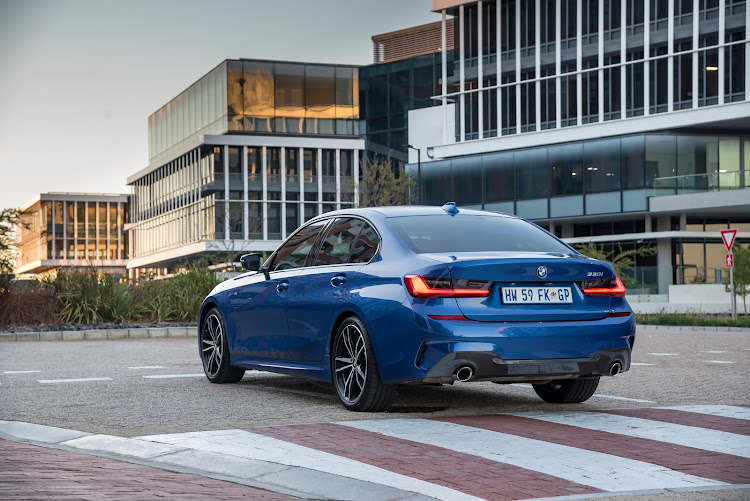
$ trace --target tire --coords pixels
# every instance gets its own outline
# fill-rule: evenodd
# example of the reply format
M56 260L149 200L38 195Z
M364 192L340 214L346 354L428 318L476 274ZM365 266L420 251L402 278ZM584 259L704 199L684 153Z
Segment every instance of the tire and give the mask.
M231 366L225 327L222 314L218 308L214 307L206 314L201 327L199 338L199 349L204 371L208 380L214 383L235 383L241 380L245 373L244 369Z
M533 387L538 396L548 403L561 403L565 404L574 403L580 403L589 399L595 392L599 383L599 377L587 378L563 380L555 380L545 384L534 384Z
M369 334L363 322L355 315L344 320L336 331L331 354L331 368L333 381L338 395L344 407L349 410L361 412L379 412L387 410L396 398L397 392L397 386L384 384L380 381L380 377Z

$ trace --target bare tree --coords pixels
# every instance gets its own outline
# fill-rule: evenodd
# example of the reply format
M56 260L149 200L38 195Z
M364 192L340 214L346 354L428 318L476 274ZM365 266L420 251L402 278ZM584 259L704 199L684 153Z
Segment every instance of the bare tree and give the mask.
M410 204L414 199L416 183L413 178L407 175L403 166L394 170L390 159L381 160L377 159L373 161L363 161L360 166L362 177L359 184L359 207L368 207L402 205Z

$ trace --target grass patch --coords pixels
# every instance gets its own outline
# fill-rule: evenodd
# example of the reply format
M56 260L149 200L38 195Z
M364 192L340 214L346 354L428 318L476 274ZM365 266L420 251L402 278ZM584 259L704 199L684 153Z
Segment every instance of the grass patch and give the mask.
M750 328L750 316L739 316L733 321L729 315L715 315L691 313L679 314L656 313L658 314L636 314L636 323L642 325L660 325L683 326L699 326L738 327Z

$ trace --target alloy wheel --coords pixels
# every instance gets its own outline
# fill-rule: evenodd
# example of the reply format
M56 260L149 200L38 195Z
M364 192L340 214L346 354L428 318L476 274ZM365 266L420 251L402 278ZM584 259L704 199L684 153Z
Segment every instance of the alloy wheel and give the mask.
M337 388L342 398L350 403L356 402L364 390L367 380L367 350L364 335L356 325L351 324L346 326L339 336L336 344L334 368Z
M220 369L223 354L222 345L222 325L217 315L211 314L206 319L203 325L201 340L202 357L205 371L209 378L215 378Z

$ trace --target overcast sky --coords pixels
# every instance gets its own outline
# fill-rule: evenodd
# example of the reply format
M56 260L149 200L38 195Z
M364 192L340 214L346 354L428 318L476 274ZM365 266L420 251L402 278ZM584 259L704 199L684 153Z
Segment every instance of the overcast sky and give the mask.
M147 165L147 117L224 59L247 58L362 64L372 63L371 36L441 19L430 11L432 0L136 0L106 1L0 0L0 208L19 206L43 191L129 192L125 179Z

